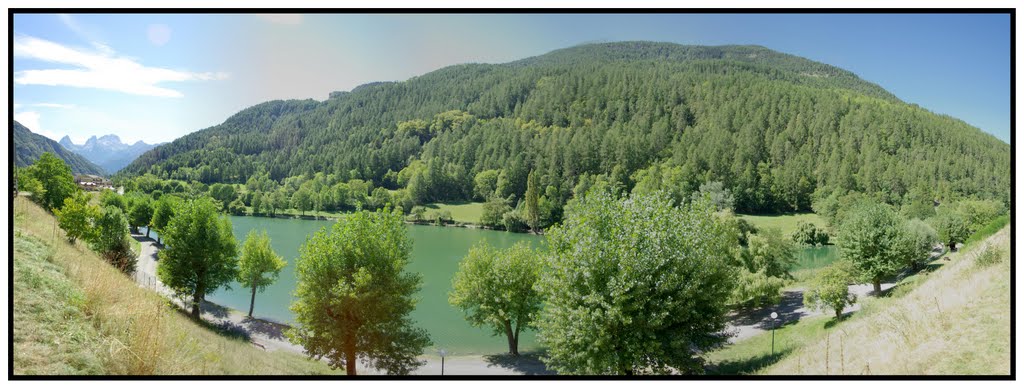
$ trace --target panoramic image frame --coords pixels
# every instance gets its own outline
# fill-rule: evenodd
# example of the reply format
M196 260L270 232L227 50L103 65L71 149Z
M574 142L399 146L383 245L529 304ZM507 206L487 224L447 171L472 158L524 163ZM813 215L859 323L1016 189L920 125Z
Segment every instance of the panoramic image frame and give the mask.
M10 221L10 379L140 377L503 379L642 378L708 379L823 378L1014 379L1013 113L1014 10L930 11L891 13L736 12L623 10L505 14L485 11L415 10L366 13L178 10L110 12L9 9ZM877 30L855 38L847 29L868 23ZM967 59L940 54L938 48L971 50Z

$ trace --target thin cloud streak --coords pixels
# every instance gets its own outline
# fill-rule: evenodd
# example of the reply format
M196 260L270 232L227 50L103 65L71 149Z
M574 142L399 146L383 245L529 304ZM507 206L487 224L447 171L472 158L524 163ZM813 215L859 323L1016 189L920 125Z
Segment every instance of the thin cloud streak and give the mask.
M21 85L34 85L63 86L112 90L130 94L160 97L183 97L182 92L156 85L165 82L201 81L222 80L228 78L229 74L222 72L208 72L200 73L145 66L132 59L118 56L112 51L92 52L69 47L53 42L29 36L16 36L14 43L14 57L29 58L47 62L77 66L80 69L40 69L19 71L15 73L14 83Z

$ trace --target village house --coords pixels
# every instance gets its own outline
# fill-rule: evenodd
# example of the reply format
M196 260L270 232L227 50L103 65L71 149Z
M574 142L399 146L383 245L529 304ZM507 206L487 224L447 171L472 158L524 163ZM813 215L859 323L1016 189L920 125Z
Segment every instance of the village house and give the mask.
M82 175L76 175L74 179L76 183L81 189L89 191L99 191L105 189L113 189L111 181L100 176L84 174Z

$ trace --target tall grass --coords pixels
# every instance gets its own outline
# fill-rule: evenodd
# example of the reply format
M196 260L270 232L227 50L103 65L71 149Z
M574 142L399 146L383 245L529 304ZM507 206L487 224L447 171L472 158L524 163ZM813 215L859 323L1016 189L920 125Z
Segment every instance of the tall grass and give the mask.
M99 335L103 374L161 375L184 374L335 374L326 364L308 359L300 355L283 351L267 352L257 349L246 341L221 335L195 323L173 308L168 300L156 293L138 286L133 280L108 264L100 257L79 243L75 245L67 244L52 215L22 197L15 200L15 228L19 235L31 236L50 247L52 261L80 291L83 297L81 306L82 312ZM62 372L37 372L39 374L57 374ZM15 256L15 262L29 259Z
M898 298L868 299L863 309L822 336L791 353L784 358L758 372L764 374L816 374L820 375L843 374L973 374L1006 375L1010 373L1010 276L1008 255L1010 240L1010 228L1004 228L988 239L950 256L951 262L932 273L905 296ZM978 255L990 256L997 252L998 260L985 259L995 263L984 267L975 266Z

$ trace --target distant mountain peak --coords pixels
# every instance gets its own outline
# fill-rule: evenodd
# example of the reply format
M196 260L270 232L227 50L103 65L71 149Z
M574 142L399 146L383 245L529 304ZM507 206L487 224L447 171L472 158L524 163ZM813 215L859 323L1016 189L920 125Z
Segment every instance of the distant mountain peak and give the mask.
M118 135L112 134L89 137L83 145L77 145L72 142L69 136L64 136L59 143L67 149L80 154L90 161L100 166L110 172L115 172L129 163L143 153L159 144L148 144L141 140L131 144L124 143Z
M74 143L73 143L68 135L66 135L60 139L58 143L62 146L66 148L68 148L74 146Z

